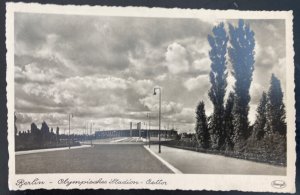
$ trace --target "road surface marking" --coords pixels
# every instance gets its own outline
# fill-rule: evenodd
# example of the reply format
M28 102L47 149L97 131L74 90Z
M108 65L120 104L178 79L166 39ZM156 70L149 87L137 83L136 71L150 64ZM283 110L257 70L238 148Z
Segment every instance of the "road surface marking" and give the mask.
M126 142L130 141L130 138L128 136L126 139L121 141L122 142Z
M120 142L129 138L124 138L120 139L111 141L111 143Z
M150 149L146 146L144 144L144 148L148 151L159 160L166 166L175 173L178 174L182 174L182 172L163 159Z
M64 147L60 148L56 148L40 149L35 150L19 151L15 152L15 155L32 154L30 153L39 153L52 151L67 150L70 148L68 147ZM82 148L91 147L91 145L84 145L80 146L74 146L69 149L77 149Z

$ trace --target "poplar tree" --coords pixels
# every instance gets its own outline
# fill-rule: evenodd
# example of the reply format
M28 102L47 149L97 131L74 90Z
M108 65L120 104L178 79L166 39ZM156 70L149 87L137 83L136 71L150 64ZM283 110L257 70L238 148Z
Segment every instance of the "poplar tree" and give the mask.
M266 129L267 133L278 133L285 136L286 134L286 124L285 120L286 116L285 110L285 106L283 102L283 93L281 87L280 80L273 74L272 73L270 87L268 91L267 115L267 120L268 126Z
M254 124L253 131L253 139L256 140L260 140L264 137L266 125L267 125L267 110L266 112L267 106L267 95L264 91L263 93L258 106L256 110L257 114L256 115L256 120Z
M232 92L230 92L228 97L227 100L224 113L224 125L225 137L226 149L228 150L232 150L234 145L233 140L234 127L233 124L233 118L234 116L232 110L233 110L234 102L234 93Z
M252 80L252 76L254 69L254 49L255 45L254 32L250 28L249 24L245 24L244 20L238 20L238 26L236 27L229 23L230 45L231 45L228 50L229 57L233 68L232 73L235 78L235 83L234 87L235 93L235 101L233 110L234 116L234 136L235 148L238 150L242 150L246 140L250 134L248 117L250 97L249 91Z
M210 144L210 137L208 128L207 119L205 112L205 105L203 101L201 101L198 105L196 111L196 125L195 129L196 133L196 137L201 147L205 149L209 148Z
M210 127L212 134L212 142L213 148L220 149L225 143L225 134L223 126L224 105L224 98L226 91L227 82L226 81L227 76L226 67L226 58L228 37L224 27L224 23L220 23L220 24L214 27L212 31L212 35L208 35L208 41L211 48L209 55L211 62L211 70L209 75L210 79L211 85L208 95L213 104L214 108L213 113L211 117Z

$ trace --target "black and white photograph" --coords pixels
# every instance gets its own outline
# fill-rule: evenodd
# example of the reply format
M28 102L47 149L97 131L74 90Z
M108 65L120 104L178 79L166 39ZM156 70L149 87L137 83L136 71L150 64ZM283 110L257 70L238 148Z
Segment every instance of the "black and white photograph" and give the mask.
M10 186L15 189L58 188L108 188L209 189L216 187L202 187L208 183L229 177L224 186L214 190L234 189L252 191L267 191L290 192L294 190L295 159L294 92L292 40L290 32L292 19L291 12L258 13L236 12L229 13L210 10L188 10L133 8L122 8L66 6L23 4L10 4L7 15L8 79L9 94L12 99L9 107ZM176 183L182 177L189 185ZM233 187L240 181L241 187Z

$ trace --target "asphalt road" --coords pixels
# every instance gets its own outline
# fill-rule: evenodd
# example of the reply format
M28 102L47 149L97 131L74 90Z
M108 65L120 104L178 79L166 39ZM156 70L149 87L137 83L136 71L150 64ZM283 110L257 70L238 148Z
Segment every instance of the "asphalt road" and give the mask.
M19 155L16 156L16 174L50 173L174 173L164 165L144 148L142 144L102 144L89 148L83 148L79 149L55 151L38 153Z
M158 155L158 147L156 144L155 146L151 146L151 150L159 156L169 163L174 167L183 173L192 174L231 174L254 175L286 175L286 167L276 166L268 164L239 159L217 155L203 153L186 150L162 146L161 150L162 152Z

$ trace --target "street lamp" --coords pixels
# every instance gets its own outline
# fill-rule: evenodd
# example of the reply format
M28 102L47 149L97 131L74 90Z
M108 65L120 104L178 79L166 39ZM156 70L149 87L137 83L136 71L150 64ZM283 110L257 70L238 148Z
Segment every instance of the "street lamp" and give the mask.
M144 137L145 132L146 134L147 128L147 123L145 122L143 122L144 126L144 130L142 130L143 135Z
M148 126L148 130L147 137L148 135L148 140L149 144L148 142L149 146L150 149L150 113L147 113L147 118L149 119Z
M161 143L160 138L161 124L161 89L160 87L156 87L155 86L153 95L156 95L156 90L159 90L159 130L158 134L159 140L159 149L158 153L161 153Z
M69 113L69 150L71 146L70 141L70 123L72 117L73 119L73 114L71 113Z
M88 144L88 139L89 135L88 131L89 133L89 122L87 121L85 121L85 128L84 132L85 130L84 135L84 139L85 137L84 142L86 144Z
M91 145L92 147L92 142L93 136L92 135L93 131L93 127L94 123L92 121L91 124L91 130L90 128L91 136Z

